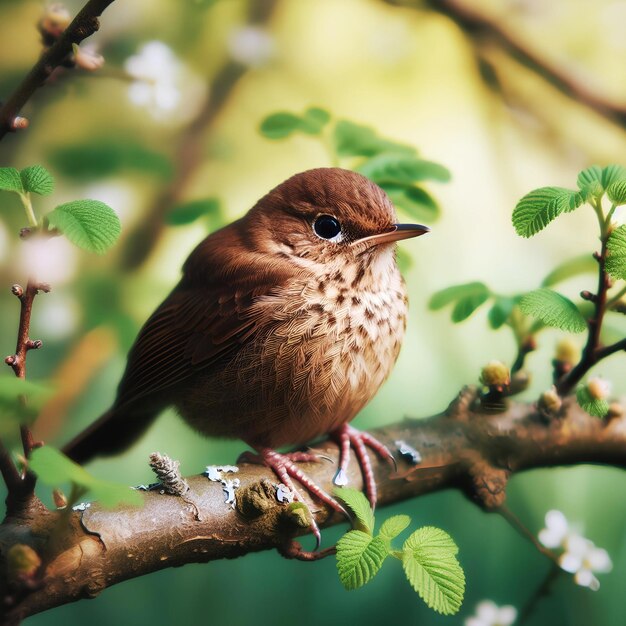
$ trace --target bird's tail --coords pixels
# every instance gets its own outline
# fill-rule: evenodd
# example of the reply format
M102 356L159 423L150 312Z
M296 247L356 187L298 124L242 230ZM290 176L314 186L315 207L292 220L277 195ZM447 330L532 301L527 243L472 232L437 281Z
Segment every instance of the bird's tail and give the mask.
M84 464L97 456L111 456L122 452L132 445L145 431L157 415L159 411L153 411L139 414L122 412L113 407L63 447L63 451L66 455L77 463Z

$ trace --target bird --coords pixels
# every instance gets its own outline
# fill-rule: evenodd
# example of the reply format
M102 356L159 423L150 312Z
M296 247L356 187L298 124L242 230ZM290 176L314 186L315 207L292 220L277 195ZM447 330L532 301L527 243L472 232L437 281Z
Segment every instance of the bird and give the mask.
M316 168L293 175L264 196L241 218L205 237L184 263L181 280L145 323L128 355L127 364L111 408L63 448L66 455L82 465L95 456L118 454L132 445L165 407L173 406L190 426L204 436L241 439L257 453L257 460L271 468L281 480L297 494L292 478L328 505L341 509L340 505L301 471L297 462L315 459L311 452L277 453L276 448L303 445L327 434L335 438L340 446L340 459L333 483L345 486L351 447L356 451L369 501L375 506L377 496L371 463L366 447L383 456L394 458L386 447L369 434L355 429L349 424L377 392L390 373L397 358L405 332L408 300L405 285L396 262L396 242L429 232L429 227L419 224L398 224L393 204L383 189L361 174L341 168Z

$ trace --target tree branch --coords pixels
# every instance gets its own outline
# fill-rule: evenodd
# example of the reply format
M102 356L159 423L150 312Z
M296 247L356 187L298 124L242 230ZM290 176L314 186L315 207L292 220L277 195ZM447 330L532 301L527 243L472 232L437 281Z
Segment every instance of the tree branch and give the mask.
M9 579L4 586L10 598L22 598L6 609L5 619L8 624L58 605L93 596L115 583L168 567L223 558L234 558L255 551L284 547L294 536L308 532L307 524L292 513L288 505L276 502L275 476L265 467L242 464L236 476L242 485L236 490L235 509L226 503L221 484L197 475L187 479L190 489L179 497L151 491L145 493L142 507L119 506L108 512L96 503L84 511L72 513L67 534L51 554L40 585L27 594L15 593L17 583ZM401 458L397 474L391 477L387 463L373 459L381 506L446 488L459 488L485 510L502 510L509 476L525 469L584 463L600 463L626 468L626 417L603 421L585 414L570 397L565 400L560 415L548 420L531 405L514 403L498 415L473 412L475 391L465 390L444 414L421 420L407 420L372 433L396 451L399 439L414 447L423 458L416 466ZM7 521L0 528L0 551L3 556L14 543L26 543L41 555L59 513L43 511L29 527ZM332 489L333 468L323 458L319 463L303 464L303 470L325 490ZM307 499L321 527L345 521L340 515ZM350 485L359 488L363 482L354 458L348 470ZM327 441L318 446L320 453L337 461L338 451L334 443Z
M54 44L43 53L37 62L4 104L0 108L0 141L10 131L15 130L14 121L22 108L39 87L43 86L55 68L60 65L72 50L72 45L78 44L98 30L99 26L98 17L114 0L89 0Z

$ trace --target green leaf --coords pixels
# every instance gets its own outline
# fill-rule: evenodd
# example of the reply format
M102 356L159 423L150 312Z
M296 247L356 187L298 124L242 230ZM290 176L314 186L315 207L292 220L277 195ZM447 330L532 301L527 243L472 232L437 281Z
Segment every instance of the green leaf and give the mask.
M425 527L418 530L409 537L403 547L402 558L404 570L410 583L427 605L437 612L448 615L457 613L462 603L465 589L465 578L463 570L455 556L458 552L458 548L450 536L442 530L434 527Z
M345 503L355 515L357 523L355 527L371 535L373 534L374 526L374 515L369 502L366 497L361 491L355 489L344 487L334 489L335 496Z
M45 216L50 227L58 229L73 243L79 247L91 252L102 254L116 242L121 232L121 226L117 214L107 205L102 202L94 200L79 200L66 203L57 207Z
M380 138L372 128L360 125L345 120L341 120L335 125L334 140L337 153L339 157L364 156L371 157L384 152L391 152L412 155L416 152L412 146L398 143Z
M491 296L491 293L487 286L480 282L473 282L449 287L433 294L429 303L430 310L438 310L451 303L455 303L452 311L452 321L457 323L467 318Z
M383 540L379 537L372 537L368 534L359 530L352 530L345 534L337 543L337 567L340 580L347 590L357 589L371 580L379 570L388 554L388 550Z
M53 393L53 389L49 386L13 376L8 374L7 376L0 376L0 422L22 423L31 423L38 414L45 403Z
M598 270L598 264L591 254L585 254L566 261L558 266L545 277L542 282L542 287L550 287L575 276L588 273L597 274Z
M380 185L388 184L397 185L409 185L426 180L434 180L442 182L450 181L450 172L443 166L437 163L401 154L383 153L369 159L358 168L359 172Z
M613 183L617 181L626 179L626 168L620 165L612 164L602 169L602 185L605 190L609 188Z
M275 140L285 138L294 132L300 129L302 121L300 117L288 112L278 112L267 117L262 121L259 129L261 134L266 138Z
M626 225L622 225L612 231L607 241L607 256L605 266L606 271L613 277L626 280Z
M514 307L519 301L519 297L496 296L495 301L488 313L489 326L495 330L498 329L504 325L508 319Z
M602 418L606 416L609 411L609 405L606 399L599 399L592 396L586 385L582 385L577 388L576 393L577 402L582 409L592 416L598 417Z
M418 221L432 222L438 218L440 210L438 205L431 195L421 188L409 185L384 184L380 184L381 188L385 191L394 205L399 209L404 211L410 216Z
M620 179L615 181L608 187L607 191L607 195L611 202L617 206L626 204L626 179Z
M5 190L20 193L25 193L19 171L17 169L10 167L2 167L0 170L0 190Z
M220 201L216 198L206 198L189 201L174 207L165 217L165 223L177 226L189 224L204 216L212 216L220 213Z
M586 321L574 303L564 296L550 289L543 288L525 294L520 301L520 308L523 313L537 318L542 321L545 325L574 333L584 332L587 327Z
M583 196L587 199L591 197L600 197L604 191L604 188L602 182L602 168L596 164L578 173L577 184Z
M380 529L379 536L388 543L401 533L407 528L411 521L410 517L407 515L396 515L384 521Z
M41 195L48 195L54 190L55 182L53 176L47 169L40 165L34 165L21 170L20 175L23 187L26 192L32 192Z
M73 483L89 491L93 497L101 502L104 507L109 508L116 506L120 502L137 505L141 504L142 498L138 492L127 486L112 482L99 479L93 476L83 468L69 459L58 450L47 445L34 450L29 461L29 468L36 473L40 481L51 487L57 487L65 483Z
M305 133L313 135L317 135L321 133L325 125L330 121L331 117L329 112L323 109L316 107L311 107L305 111L303 118L300 121L299 130Z
M83 143L53 147L48 153L48 158L58 172L64 176L73 180L81 181L106 178L122 173L126 176L131 172L139 172L152 175L161 179L170 179L173 169L171 160L165 155L148 148L142 143L133 140L128 136L121 137L97 136L89 139L89 143Z
M543 229L561 213L572 211L582 204L583 196L579 192L557 187L544 187L532 191L521 199L514 209L512 219L515 230L521 237L530 237Z

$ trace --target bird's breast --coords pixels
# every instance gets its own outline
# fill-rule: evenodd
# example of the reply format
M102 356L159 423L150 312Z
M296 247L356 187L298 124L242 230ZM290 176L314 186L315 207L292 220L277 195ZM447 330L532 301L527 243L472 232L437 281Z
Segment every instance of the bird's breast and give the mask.
M180 412L194 425L208 434L238 437L253 445L276 447L289 444L300 444L331 431L353 418L372 398L389 374L398 355L406 324L407 300L403 281L392 258L385 271L372 267L344 269L338 268L313 277L305 275L273 293L259 299L248 314L257 318L257 331L221 370L207 375L202 395L192 401L193 410ZM197 406L203 404L206 409L199 423Z

